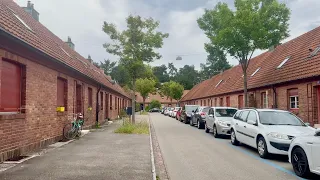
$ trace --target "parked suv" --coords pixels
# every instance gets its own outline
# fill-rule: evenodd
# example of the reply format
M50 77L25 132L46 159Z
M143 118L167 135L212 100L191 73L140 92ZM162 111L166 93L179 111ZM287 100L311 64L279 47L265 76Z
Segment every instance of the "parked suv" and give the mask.
M232 124L231 133L231 142L233 145L237 145L241 142L250 146L257 149L260 157L265 158L267 157L269 153L275 154L288 155L288 152L292 139L299 136L310 135L315 135L315 128L310 127L301 120L296 116L290 112L286 111L269 109L244 109L237 112L234 116Z
M190 120L190 125L193 126L195 124L197 124L197 128L199 129L203 129L204 127L204 122L206 118L206 114L207 114L210 108L211 107L205 106L200 106L202 107L198 107L194 112Z
M180 120L180 121L186 123L184 124L188 124L189 123L193 113L199 106L197 105L185 105L185 107L184 105L181 113Z
M208 133L212 130L215 138L219 137L221 135L230 135L231 133L231 123L233 119L234 114L236 113L238 109L234 108L226 107L212 107L211 109L210 107L208 114L206 115L205 122L205 132Z

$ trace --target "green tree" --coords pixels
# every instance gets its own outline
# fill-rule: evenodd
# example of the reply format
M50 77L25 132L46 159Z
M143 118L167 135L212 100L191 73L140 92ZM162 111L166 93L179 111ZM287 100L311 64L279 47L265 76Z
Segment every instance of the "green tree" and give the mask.
M150 103L150 109L155 108L159 108L160 110L161 106L161 105L160 101L156 100L152 100Z
M201 69L199 73L200 73L201 81L208 79L209 79L213 76L219 74L219 73L231 68L231 65L228 63L225 52L220 48L211 44L205 44L205 49L209 54L207 57L206 63L204 64L200 64Z
M158 79L159 83L161 83L168 82L169 80L169 76L167 72L167 69L166 65L162 64L164 65L158 66L153 67L153 72L156 78Z
M200 79L199 77L199 73L195 68L193 65L185 65L184 67L179 69L179 71L176 76L175 81L183 85L184 89L190 90L192 87L198 83L199 83Z
M100 68L101 68L103 69L105 74L108 75L110 75L112 71L115 67L116 66L116 62L112 62L108 59L109 60L104 60L104 62L100 62L100 66L99 64Z
M117 65L119 66L115 66L112 70L110 74L113 80L114 79L120 86L124 87L126 84L129 88L128 84L130 83L130 75L126 69L123 65Z
M146 98L150 95L148 94L155 92L156 89L155 88L156 83L155 80L146 78L142 79L141 77L141 79L137 79L136 82L136 88L137 92L139 92L143 99L143 104L145 108L145 102Z
M218 46L237 59L242 67L244 78L244 84L245 106L248 106L247 83L247 70L254 51L258 49L266 49L270 47L278 45L280 41L288 37L288 22L290 15L290 11L284 3L280 3L276 0L235 0L234 4L235 8L229 8L226 3L219 3L211 10L206 10L203 16L198 19L198 25L205 33L213 46Z
M170 96L170 82L166 82L162 84L160 91L161 91L161 95L168 97L167 98L167 100Z
M178 72L177 68L175 67L173 63L168 63L168 67L169 71L168 73L170 81L171 80L173 80L177 74Z
M169 86L170 90L170 96L171 98L176 100L178 101L182 98L184 90L184 87L180 84L176 82L172 81L171 81Z
M104 44L104 47L108 53L118 56L120 59L119 64L123 66L127 71L129 75L129 86L132 90L134 92L132 96L132 107L134 113L135 109L135 97L136 87L135 83L138 78L144 77L145 73L145 67L144 63L149 63L156 59L160 59L161 55L154 50L161 48L163 44L163 39L168 37L169 34L160 32L156 30L159 26L159 22L152 19L153 18L144 19L139 16L134 16L130 15L126 20L127 25L127 29L122 31L117 30L116 26L110 23L104 22L103 31L109 36L113 43L108 43ZM132 118L132 123L135 123L135 114L133 113Z

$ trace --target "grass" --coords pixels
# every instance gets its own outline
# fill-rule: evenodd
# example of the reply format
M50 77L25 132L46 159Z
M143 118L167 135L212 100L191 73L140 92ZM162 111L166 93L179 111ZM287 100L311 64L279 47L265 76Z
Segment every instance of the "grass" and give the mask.
M148 112L144 111L140 112L140 115L148 115Z
M115 133L132 134L149 134L149 125L146 121L133 124L127 119L125 119L123 125L118 128L114 131Z

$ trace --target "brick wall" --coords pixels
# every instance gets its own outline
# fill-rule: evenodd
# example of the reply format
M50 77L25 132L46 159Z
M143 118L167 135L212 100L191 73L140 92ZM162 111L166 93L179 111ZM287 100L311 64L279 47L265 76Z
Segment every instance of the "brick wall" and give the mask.
M58 141L62 139L63 126L71 121L75 110L76 101L75 94L75 87L76 83L81 83L84 97L83 110L85 119L86 119L84 127L89 127L94 125L96 121L96 95L99 88L91 82L87 82L81 81L75 78L29 60L15 55L4 50L0 49L0 63L2 58L6 58L20 63L26 66L26 102L25 113L16 115L0 115L0 162L9 158L22 154ZM67 98L67 111L63 113L56 112L57 104L57 77L61 77L67 80L68 91ZM93 106L91 111L88 110L88 87L92 87L92 104ZM102 123L105 121L105 105L104 109L99 112L99 122ZM111 108L109 118L114 119L118 114L118 109ZM103 88L104 99L106 93L110 94L111 93L114 99L115 94ZM113 99L113 105L115 102Z

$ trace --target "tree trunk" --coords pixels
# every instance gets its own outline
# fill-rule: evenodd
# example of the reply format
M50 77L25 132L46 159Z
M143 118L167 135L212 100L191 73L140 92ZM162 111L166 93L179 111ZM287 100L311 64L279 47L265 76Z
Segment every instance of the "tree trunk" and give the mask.
M135 95L135 79L133 79L132 86L133 95L132 98L132 119L131 121L134 125L135 123L135 107L136 103L135 100L136 102Z
M244 78L244 107L248 107L248 99L247 84L247 74L246 70L243 70Z
M144 112L145 108L145 97L143 97L143 109L142 109Z

